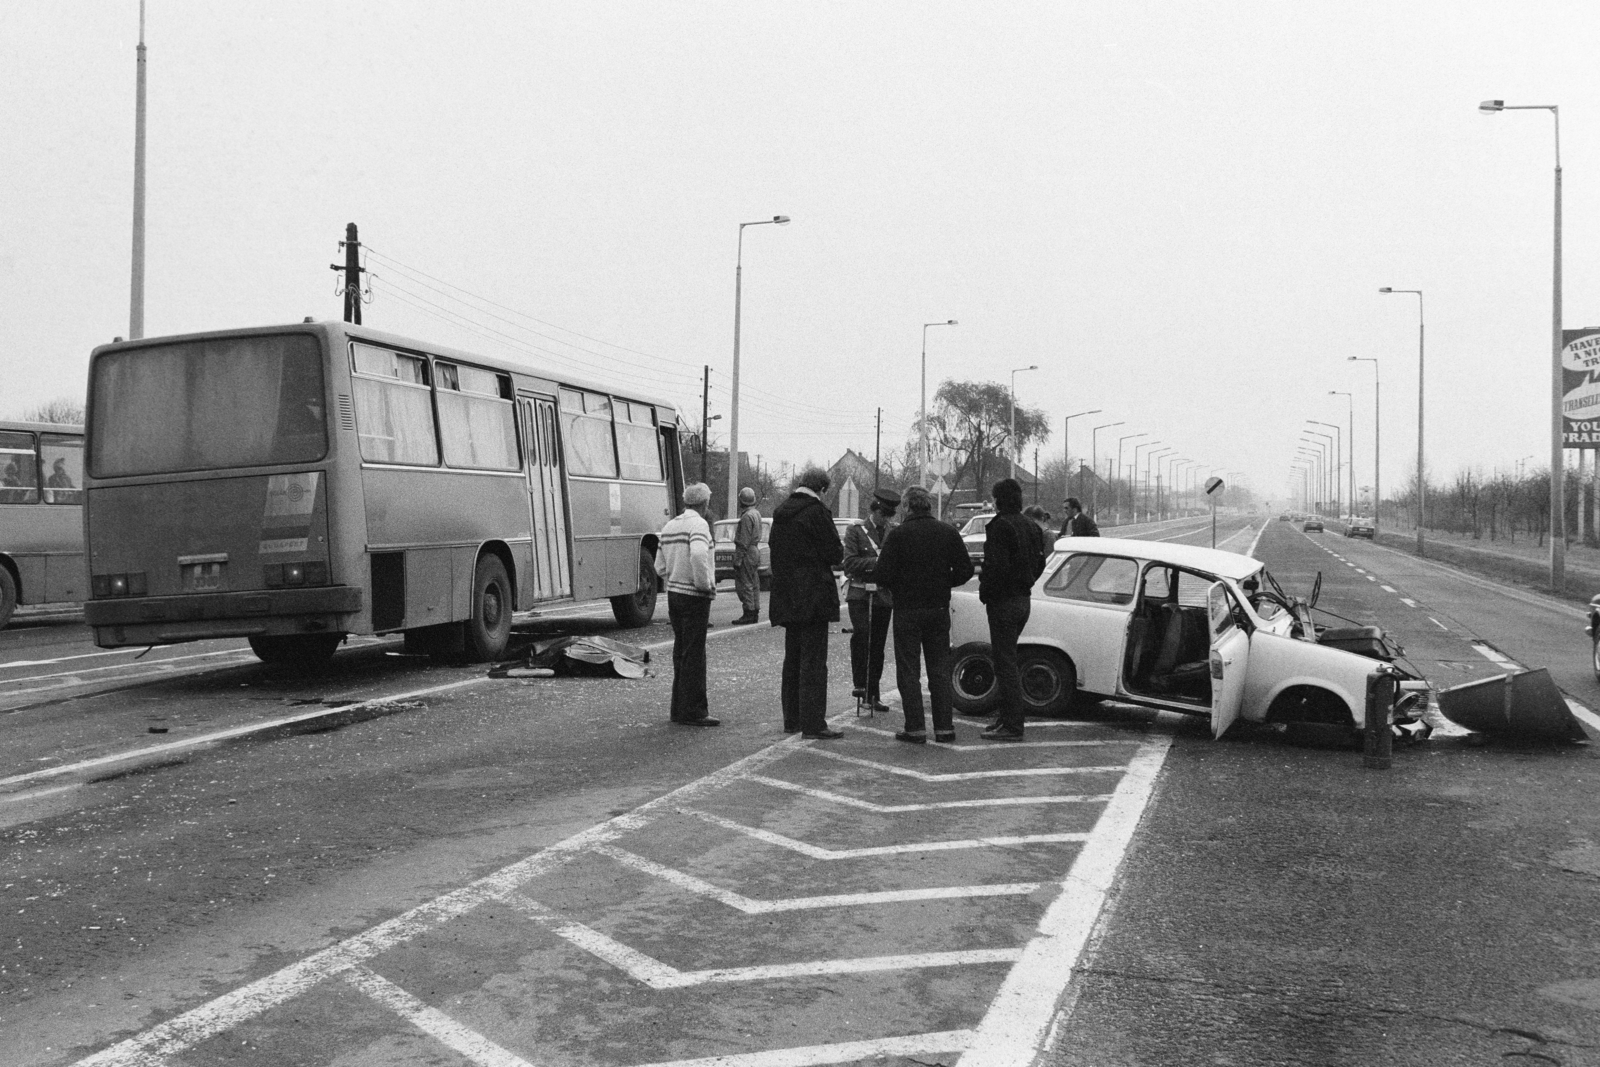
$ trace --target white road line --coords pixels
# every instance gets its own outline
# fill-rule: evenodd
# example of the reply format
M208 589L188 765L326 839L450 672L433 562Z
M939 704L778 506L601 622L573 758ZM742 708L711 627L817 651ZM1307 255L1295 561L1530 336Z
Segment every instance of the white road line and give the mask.
M682 871L668 867L614 846L602 845L593 850L633 869L660 879L687 891L716 900L745 914L757 914L928 900L999 896L1027 895L1039 890L1039 883L1015 883L928 888L758 900L718 886Z
M1367 580L1370 581L1376 582L1377 580L1373 575L1367 575Z
M1355 569L1357 573L1364 574L1368 573L1363 568L1357 567Z
M961 1067L1013 1067L1034 1062L1042 1050L1052 1019L1106 900L1136 828L1149 801L1171 741L1166 737L1153 737L1141 748L1099 819L1090 838L1061 882L1062 892L1041 917L1037 936L1026 946L1017 965L1011 969L981 1023L971 1047L960 1060Z
M1430 616L1429 619L1432 622L1442 630L1448 631L1448 627L1437 619Z
M1125 739L1112 738L1097 740L1069 741L1027 741L1016 743L951 744L935 742L941 751L967 753L984 753L1031 748L1074 747L1091 747L1109 745L1141 744L1143 739ZM1078 727L1096 725L1089 723L1050 722L1030 722L1026 724L1025 729L1041 729L1055 727ZM895 731L859 723L849 724L851 729L892 737ZM986 723L971 723L973 727L980 729L988 728Z
M1410 607L1415 608L1418 606L1417 601L1411 598L1405 597L1401 597L1401 601Z
M578 922L564 919L540 903L521 894L512 894L506 900L555 934L653 989L684 988L703 984L760 981L831 974L863 973L1017 961L1024 950L1017 948L964 950L892 956L841 958L783 964L682 971Z
M1246 555L1252 558L1256 558L1256 550L1268 527L1266 522L1263 522L1262 526L1255 536Z
M1394 594L1398 592L1394 587L1387 585L1381 585L1380 588L1387 592Z
M1112 794L1005 797L895 805L883 805L760 775L746 775L746 780L797 793L833 803L879 813L898 813L959 808L1075 803L1098 803L1108 801Z
M1570 698L1565 698L1569 710L1577 717L1596 731L1600 731L1600 717L1584 705Z
M8 687L0 689L0 697L18 696L70 687L75 684L90 684L81 680L86 675L99 672L114 671L126 672L131 679L173 672L172 665L183 661L231 656L254 660L254 653L248 649L235 649L184 656L85 668L76 670L8 679L3 684ZM51 681L50 685L32 685L28 688L9 688L9 686Z
M22 667L47 666L79 659L95 658L120 655L140 655L149 650L138 646L122 648L36 660L19 660L0 663L0 670L5 670Z
M1500 667L1512 670L1522 670L1521 665L1490 646L1480 642L1472 642L1471 647L1486 659Z
M1122 773L1126 768L1125 764L1089 766L1037 768L945 773L931 773L848 755L813 746L806 750L812 754L890 774L932 783L953 782L990 778L1055 775L1079 773Z
M340 975L343 980L378 1003L399 1015L419 1030L460 1054L473 1064L482 1067L534 1067L530 1063L435 1008L428 1005L393 983L364 967L354 967Z
M1553 598L1492 581L1428 559L1421 558L1384 546L1375 546L1378 550L1392 554L1410 563L1425 566L1464 583L1477 586L1503 596L1571 618L1587 618L1586 611L1571 604L1562 602Z
M1079 843L1089 839L1088 832L1077 832L924 842L835 850L815 845L766 830L745 825L711 813L690 809L680 810L718 826L746 835L760 841L820 860L828 861L927 852L962 850L990 847L1019 847L1037 844Z
M883 1060L891 1056L913 1059L917 1057L964 1051L974 1036L970 1029L941 1032L723 1055L646 1064L639 1067L806 1067Z
M649 825L663 810L674 810L685 801L742 777L749 771L782 758L797 746L792 738L785 739L613 818L582 831L499 870L306 957L274 973L236 989L77 1062L77 1067L141 1067L178 1055L305 992L329 978L438 927L490 901L508 898L525 882L556 869L593 847Z

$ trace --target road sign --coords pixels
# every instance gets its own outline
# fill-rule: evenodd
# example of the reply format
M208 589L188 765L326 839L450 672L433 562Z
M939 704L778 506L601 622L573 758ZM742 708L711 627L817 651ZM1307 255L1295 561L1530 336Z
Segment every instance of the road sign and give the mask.
M1206 482L1204 488L1205 494L1210 495L1224 488L1224 482L1220 477L1212 476Z
M931 455L929 459L929 472L942 477L950 473L953 465L951 456L947 453ZM948 492L948 488L943 491Z
M950 490L943 477L937 477L929 491L940 497L949 494Z

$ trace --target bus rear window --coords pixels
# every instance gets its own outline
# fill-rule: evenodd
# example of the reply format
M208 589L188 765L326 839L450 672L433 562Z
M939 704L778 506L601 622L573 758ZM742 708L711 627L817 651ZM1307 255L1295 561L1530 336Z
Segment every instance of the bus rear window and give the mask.
M327 452L323 375L318 341L312 336L293 334L212 339L106 353L94 363L90 388L92 417L90 469L97 478L309 462L321 459Z

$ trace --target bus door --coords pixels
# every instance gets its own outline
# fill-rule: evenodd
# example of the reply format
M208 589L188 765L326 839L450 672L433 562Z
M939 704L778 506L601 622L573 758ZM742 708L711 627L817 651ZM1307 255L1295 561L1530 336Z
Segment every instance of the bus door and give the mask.
M532 521L534 572L534 598L540 600L571 595L571 572L566 504L555 398L522 394L519 399L526 453L526 464Z

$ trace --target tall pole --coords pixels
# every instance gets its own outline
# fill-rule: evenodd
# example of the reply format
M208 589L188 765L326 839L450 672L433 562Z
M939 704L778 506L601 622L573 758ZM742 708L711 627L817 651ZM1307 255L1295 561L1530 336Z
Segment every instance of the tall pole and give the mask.
M1063 444L1064 450L1064 496L1072 496L1070 482L1071 477L1070 462L1070 423L1072 419L1085 415L1100 413L1102 409L1093 409L1066 416L1064 422Z
M769 219L739 224L736 258L736 284L730 412L730 453L727 489L727 516L737 516L737 502L739 471L739 452L740 342L742 303L742 230L748 226L771 224L785 225L790 221L789 217L779 215Z
M1113 479L1113 486L1116 503L1117 517L1120 521L1122 517L1121 506L1121 488L1114 483L1119 479L1126 483L1127 479L1123 477L1124 464L1123 459L1123 448L1126 440L1148 436L1147 432L1119 436L1116 460L1116 472Z
M1423 533L1425 484L1424 437L1424 404L1425 320L1423 291L1416 289L1393 289L1385 286L1379 293L1410 293L1418 296L1419 325L1417 448L1417 487L1415 507L1416 541L1417 556L1425 556L1425 543ZM1556 332L1556 408L1559 413L1560 399L1560 332L1558 324ZM1556 439L1558 456L1560 439L1558 427Z
M1146 448L1153 448L1158 446L1162 443L1158 440L1145 442L1136 445L1130 471L1130 496L1131 510L1134 521L1138 520L1139 492L1138 478L1139 464L1139 450Z
M958 326L957 320L952 319L944 322L923 324L922 337L921 370L921 397L919 421L920 433L921 468L919 485L926 488L929 474L929 443L927 413L927 364L926 359L927 329L934 326Z
M1097 435L1100 430L1124 424L1124 419L1119 421L1094 427L1091 434L1091 448L1092 452L1091 471L1093 478L1091 485L1091 515L1097 514L1097 492L1099 477L1098 471L1097 442Z
M1348 493L1347 497L1350 514L1354 516L1357 510L1355 487L1355 439L1353 421L1353 393L1346 391L1330 390L1328 395L1341 395L1347 397L1347 434L1351 440L1351 445L1346 462Z
M1015 479L1017 457L1021 449L1016 439L1015 420L1015 376L1019 373L1038 369L1037 365L1031 365L1026 367L1011 370L1010 386L1010 436L1009 440L1010 462L1009 477Z
M144 337L145 200L146 194L146 81L147 51L144 39L145 4L141 0L139 10L139 36L136 52L136 119L134 157L134 173L129 337L133 340Z
M360 280L359 276L362 270L359 264L359 252L360 248L357 225L352 222L347 225L345 241L341 243L345 251L344 276L344 302L343 313L344 321L355 324L361 324Z
M1335 430L1334 440L1335 452L1334 481L1334 499L1336 514L1343 514L1343 503L1341 499L1343 480L1344 460L1342 446L1343 429L1339 425L1316 420L1308 420L1314 424L1326 426Z
M1363 362L1372 362L1374 369L1374 459L1373 512L1372 520L1375 534L1379 527L1381 519L1381 378L1379 362L1376 358L1349 356L1346 361Z
M878 406L876 416L875 445L875 461L874 494L881 488L881 440L882 408Z
M707 482L707 458L709 442L709 365L704 365L704 372L702 398L702 425L700 445L701 459L700 482Z

